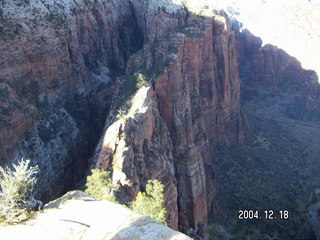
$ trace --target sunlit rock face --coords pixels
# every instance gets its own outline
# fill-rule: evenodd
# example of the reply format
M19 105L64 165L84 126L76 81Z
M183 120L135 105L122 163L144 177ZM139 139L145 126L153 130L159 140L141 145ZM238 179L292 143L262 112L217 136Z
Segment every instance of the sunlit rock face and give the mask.
M43 200L47 200L76 185L87 170L90 153L97 141L109 108L115 106L118 81L112 79L114 75L131 74L147 69L153 73L148 75L148 81L153 82L146 96L147 110L128 117L125 123L114 121L116 134L107 131L113 120L107 122L103 139L97 148L96 166L108 169L114 168L114 181L122 184L125 189L124 200L132 200L149 178L159 178L166 186L166 204L168 208L168 219L171 226L185 230L207 221L207 206L214 193L214 174L209 165L210 144L231 139L243 139L239 101L240 93L234 35L225 15L216 15L216 19L211 18L205 19L190 16L199 8L195 1L53 1L34 1L16 2L1 2L1 50L5 53L0 61L1 97L1 165L8 164L22 156L31 158L32 162L39 165L41 171L38 191ZM181 31L171 37L171 45L166 40L171 31ZM126 142L116 140L118 134L126 137ZM113 166L113 160L117 157L124 160ZM161 44L165 44L167 50L163 52ZM209 178L205 177L206 164ZM110 153L108 149L115 150L116 146L118 150ZM130 57L141 48L140 52Z
M217 143L244 142L249 131L244 131L245 118L240 107L240 92L239 65L251 61L242 82L243 88L260 85L272 88L271 94L277 94L282 84L298 83L299 88L292 97L309 112L319 113L319 86L316 75L303 69L302 55L296 60L282 50L286 48L275 42L278 47L267 45L263 33L252 31L263 39L255 37L249 32L240 28L218 9L222 9L243 20L251 31L250 23L260 23L260 31L269 29L261 26L264 16L263 8L277 3L264 1L253 3L255 12L251 13L241 1L226 5L224 1L143 0L127 1L108 0L88 1L35 1L1 1L0 22L0 48L3 53L0 63L0 132L0 160L2 165L7 164L21 156L30 157L34 164L39 164L41 171L38 191L46 201L75 186L84 175L90 165L112 171L113 182L121 186L118 197L120 201L127 203L135 198L138 192L144 190L147 179L158 178L165 186L165 204L168 210L167 218L169 226L185 231L207 223L209 211L216 193L214 163L212 159L212 149ZM305 58L312 59L320 56L313 49L320 41L315 41L319 31L312 24L312 31L307 27L281 27L282 20L272 21L286 15L287 5L282 4L273 17L268 17L266 23L276 25L276 31L283 33L290 30L296 39L311 40L300 37L306 29L313 40L307 45ZM135 85L138 74L143 73L149 83L137 90ZM311 0L300 9L310 8L311 16L317 15L317 4ZM306 14L295 19L285 18L290 22L302 19ZM272 38L269 30L267 36L280 42L280 37ZM300 7L292 7L294 12Z
M178 229L178 212L177 199L178 195L175 176L176 172L174 167L172 149L172 141L167 127L160 116L155 92L149 87L142 87L135 95L132 100L132 105L126 115L122 115L119 119L115 119L110 126L108 126L100 143L96 158L96 167L111 170L113 171L113 183L120 184L123 188L123 194L118 197L119 201L125 203L134 200L136 195L146 183L150 179L159 179L165 186L165 203L168 212L167 217L169 226Z
M166 6L160 7L156 5L156 12L152 7L152 1L145 5L138 1L134 3L134 9L140 9L141 5L150 7L135 14L143 19L143 33L151 33L142 50L133 55L129 60L126 69L127 77L122 80L124 89L127 85L126 78L136 79L137 73L144 73L152 84L148 90L141 88L134 96L124 115L113 118L117 113L117 108L113 109L107 120L104 134L98 145L93 161L96 167L113 170L113 181L121 185L127 199L131 201L144 186L148 178L157 178L165 183L166 206L168 210L168 223L174 228L178 228L183 231L206 224L208 216L208 210L215 191L213 167L211 161L211 146L217 143L232 141L243 141L244 137L240 107L240 86L235 35L228 20L226 15L222 15L211 13L215 17L196 17L183 8L173 13L166 10ZM162 28L158 35L154 35L158 27ZM161 15L162 23L157 21ZM145 99L140 102L136 99ZM116 96L113 101L118 101Z

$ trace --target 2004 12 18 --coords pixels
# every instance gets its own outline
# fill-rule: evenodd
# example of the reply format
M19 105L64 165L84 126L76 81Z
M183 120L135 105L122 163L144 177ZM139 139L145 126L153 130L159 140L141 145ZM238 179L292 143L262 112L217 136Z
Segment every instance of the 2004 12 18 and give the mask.
M260 219L272 220L279 219L289 219L289 211L287 210L280 210L276 211L272 210L266 210L262 211L256 210L239 210L238 213L238 218L241 220Z

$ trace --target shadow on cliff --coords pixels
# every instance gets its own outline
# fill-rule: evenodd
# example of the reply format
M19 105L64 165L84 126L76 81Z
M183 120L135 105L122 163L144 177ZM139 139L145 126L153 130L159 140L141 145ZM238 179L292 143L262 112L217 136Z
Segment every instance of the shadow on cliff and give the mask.
M245 151L234 152L230 149L219 149L222 153L221 158L211 159L220 153L212 151L216 145L221 144L226 146L232 142L244 142L255 133L251 128L242 127L252 120L243 116L244 101L240 102L240 93L243 100L267 100L273 119L278 110L274 106L281 98L285 101L279 111L298 120L317 119L319 111L319 85L313 72L302 69L300 63L281 50L269 45L261 48L261 41L246 31L240 32L236 22L229 22L223 12L213 11L215 18L192 15L186 6L173 4L170 0L164 1L152 1L149 5L142 1L128 1L125 8L116 4L120 9L109 8L112 14L106 13L89 4L90 14L80 9L72 14L75 21L68 36L69 44L62 44L61 55L50 58L36 56L26 57L26 68L35 69L29 73L26 69L17 80L13 74L3 80L8 86L12 78L16 80L11 87L22 96L15 97L12 106L21 106L23 102L16 101L26 95L25 100L36 101L33 105L40 108L40 120L35 118L37 126L33 131L25 131L33 125L27 121L18 126L14 147L8 141L9 134L2 134L1 142L8 145L2 147L3 153L12 155L19 146L21 138L29 138L24 144L32 156L40 163L45 174L42 178L42 190L44 194L49 191L51 197L74 186L84 176L88 166L88 160L95 147L106 116L112 105L116 94L123 95L116 107L131 103L127 101L136 90L137 73L143 73L150 81L157 96L159 112L168 130L169 141L175 150L170 150L176 171L171 177L178 190L179 227L183 232L196 227L201 222L206 223L208 213L215 208L211 201L219 196L217 179L220 173L225 174L227 170L215 167L231 152L234 158L225 158L240 168L244 163L237 163L236 159L250 159ZM36 102L39 94L59 90L62 71L57 74L50 74L50 83L48 89L41 89L42 76L53 62L65 63L67 58L67 64L56 65L57 69L66 71L63 83L67 86L61 98L54 103L58 108L49 106L52 99L43 98ZM118 83L115 79L107 83L100 80L103 75L103 64L113 71L110 75L121 78ZM15 109L7 109L0 114L9 114L13 123L18 119L28 119L24 113L26 107L13 117ZM261 162L248 162L248 170L254 166L258 168L270 162L268 158L260 158ZM49 15L47 20L60 27L67 22ZM237 177L227 184L241 183L245 180L233 170L229 174ZM256 115L259 101L253 101L253 106L246 111L252 115ZM13 131L8 121L0 121L1 126ZM3 96L12 96L10 90L1 92ZM8 66L13 62L20 64L21 60L10 59ZM231 190L222 198L226 199L236 190ZM257 144L265 146L263 135ZM140 176L139 183L146 181L146 176ZM117 13L121 14L117 19L111 18ZM267 146L277 147L275 141ZM259 115L266 118L266 110ZM66 129L61 129L62 123L66 123ZM276 126L271 132L280 132ZM40 81L38 85L33 82L34 78ZM51 137L55 138L62 142L51 141ZM286 176L282 177L276 181L281 182ZM289 225L294 229L299 224ZM297 149L302 150L301 146L297 143ZM239 70L242 86L240 89ZM110 25L115 19L115 26ZM79 84L78 89L72 84ZM34 106L29 106L32 113ZM259 191L260 196L264 196L263 192ZM294 165L292 172L297 171ZM267 182L267 178L259 181ZM280 190L286 192L286 188Z
M233 26L237 36L238 44L239 74L241 82L241 107L250 123L246 130L248 138L244 144L232 143L216 146L212 153L215 164L216 182L216 196L212 203L211 223L216 223L224 224L231 229L236 238L247 236L260 238L268 238L275 234L282 238L289 239L315 239L309 224L307 216L310 194L318 186L320 166L318 162L319 149L320 117L320 107L319 103L320 87L317 74L312 70L307 70L303 68L298 60L287 53L283 50L271 45L261 46L262 42L260 38L251 34L248 30L239 31L239 24L235 21ZM252 220L251 225L244 222L231 223L230 219L241 209L258 209L261 213L266 209L285 209L289 209L291 217L290 221L274 220L274 224L266 220ZM238 182L236 187L230 183Z
M239 74L242 85L241 94L243 101L250 100L256 96L266 99L268 97L278 97L280 101L285 99L282 104L286 104L286 109L280 109L285 112L285 116L298 120L307 120L320 121L320 88L319 79L316 72L312 70L303 69L299 60L290 55L283 50L269 44L261 46L262 42L261 39L251 34L247 29L238 33L239 45L238 43L239 61Z
M131 1L103 1L91 3L87 1L72 2L66 5L55 2L46 4L42 2L36 3L27 1L18 4L8 1L2 1L0 15L0 44L2 49L6 51L0 62L0 126L1 130L0 141L0 165L8 165L23 156L31 159L32 163L39 165L40 175L38 192L43 201L48 201L72 189L79 187L86 175L90 164L89 160L92 156L102 131L106 117L110 109L114 87L115 79L119 74L123 74L129 57L134 53L142 48L144 40L132 8ZM16 12L24 12L23 18Z
M193 15L189 12L178 14L178 20L182 17L185 25L177 25L177 28L163 26L157 35L153 29L159 26L148 19L147 9L138 5L145 25L142 25L142 32L148 35L144 49L133 55L128 62L122 95L130 92L123 102L127 103L132 93L136 91L135 84L137 74L142 73L149 79L157 96L160 115L168 128L174 151L172 152L176 171L174 178L177 182L179 217L179 229L185 232L191 228L196 228L200 222L207 222L207 214L212 212L217 215L227 212L226 217L233 209L215 207L215 198L227 202L228 198L237 202L237 195L234 199L233 192L247 197L247 202L252 201L252 196L244 194L250 187L250 181L262 182L251 178L244 178L237 173L236 167L245 166L255 172L254 177L263 176L264 181L276 171L280 176L271 181L272 185L283 182L276 197L288 199L291 207L295 200L291 193L297 193L296 189L287 195L286 186L290 184L283 174L287 171L293 180L297 166L306 171L301 161L305 157L302 145L293 139L277 125L273 126L272 121L257 127L255 119L248 116L255 115L261 101L271 101L270 109L278 111L274 106L280 98L285 99L281 110L285 115L298 117L302 119L317 118L318 106L312 104L318 96L319 84L314 80L316 77L313 72L302 69L300 63L283 51L270 45L261 47L261 41L247 31L240 32L237 22L224 21L226 14L214 11L214 18ZM285 151L289 152L293 145L298 151L297 156L285 161L279 168L283 173L275 170L271 164L273 157L280 161L272 163L281 164L281 159L286 159ZM220 177L227 173L232 175L225 178L232 181L226 183L230 192L224 192L222 198L216 190L221 187ZM271 147L263 151L249 149L253 138L258 136L262 139L256 145ZM163 8L159 7L156 17L163 19L173 17L167 6ZM281 231L290 229L294 231L300 223L297 217L291 224L281 226ZM230 173L218 165L229 161L236 166ZM243 111L246 99L255 99L253 109L247 109L243 115ZM235 182L242 186L241 189L244 193L232 189ZM254 194L258 194L259 199L265 197L264 193L255 189ZM278 230L276 226L265 223L265 228L271 226L273 232ZM140 185L145 180L144 176L139 176ZM272 151L277 148L279 154L271 155ZM266 184L262 188L267 187L266 192L273 188ZM242 81L241 89L238 75L238 70ZM314 94L306 93L311 89L315 89ZM263 117L274 118L267 115L265 110ZM124 89L129 86L133 86L133 90ZM276 200L267 198L269 203ZM297 178L293 183L300 184ZM246 228L236 230L245 232ZM135 153L141 157L139 150ZM269 171L263 172L265 166ZM238 209L244 207L237 204ZM171 31L166 35L166 29ZM240 103L240 93L243 101ZM244 144L239 146L239 141ZM280 150L283 145L285 150Z

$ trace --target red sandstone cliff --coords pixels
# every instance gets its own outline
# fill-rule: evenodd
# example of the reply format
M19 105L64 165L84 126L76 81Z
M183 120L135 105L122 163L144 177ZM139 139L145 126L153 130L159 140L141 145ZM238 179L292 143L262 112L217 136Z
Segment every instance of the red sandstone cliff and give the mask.
M320 114L320 104L319 100L320 92L320 86L317 75L314 71L302 69L300 62L296 59L292 57L282 50L270 45L265 45L254 54L252 62L252 71L251 80L247 85L251 87L258 86L264 86L264 91L269 91L271 94L282 95L290 94L286 97L294 96L294 105L300 106L302 111L313 114Z
M297 109L316 116L320 113L319 94L320 96L320 85L318 81L317 73L312 70L304 69L301 65L298 59L291 56L283 50L269 44L265 45L261 47L262 42L261 39L251 34L248 30L245 30L237 33L237 49L239 56L239 62L241 66L240 71L240 76L242 80L242 86L244 91L252 95L279 96L287 98L288 100L286 104L297 106Z
M166 184L166 203L169 210L169 222L172 227L185 231L207 221L207 215L211 201L214 196L214 175L211 159L211 146L219 142L244 139L240 109L240 84L238 74L238 68L235 36L225 16L217 15L213 18L203 18L190 16L184 28L175 30L180 32L167 35L147 42L142 50L130 58L127 68L127 75L131 76L138 72L145 73L152 83L153 89L150 89L147 97L153 104L142 105L147 109L145 114L138 115L127 114L123 123L108 121L104 136L97 150L97 167L102 167L108 169L114 168L113 181L120 183L129 195L135 196L139 190L139 184L145 184L148 177L156 177ZM121 176L113 165L120 162ZM132 106L128 112L135 111ZM171 168L166 167L170 163Z
M168 222L171 227L185 231L207 222L208 214L215 191L215 177L212 147L218 143L237 141L243 142L245 138L240 103L239 59L241 63L246 59L251 59L250 68L249 86L257 84L272 86L275 90L288 80L303 85L305 79L312 79L312 73L302 69L297 61L291 58L282 51L271 46L266 46L259 50L261 42L247 32L240 33L233 29L227 17L222 13L216 13L211 17L195 16L183 5L165 1L87 1L83 0L60 3L31 5L26 2L1 2L0 23L0 50L2 54L0 61L0 164L5 164L22 155L29 157L39 165L42 173L39 192L47 199L75 185L87 170L89 157L103 131L92 161L95 166L113 171L113 181L123 186L118 197L125 202L133 200L139 190L143 190L147 179L158 178L165 184L166 206L168 210ZM297 101L301 100L308 111L319 112L319 85L314 80L296 94ZM137 73L143 73L150 83L135 92ZM116 118L121 102L130 100L126 110ZM107 120L103 129L103 122L107 116Z
M3 121L1 139L1 159L2 165L21 155L29 157L42 168L41 191L48 199L76 183L86 167L86 162L93 144L105 112L119 99L114 96L112 105L110 100L122 78L115 83L111 77L125 69L127 77L139 72L145 73L153 85L146 93L146 111L129 117L121 125L112 119L113 110L105 127L105 134L97 149L97 166L113 170L114 181L121 183L124 189L123 199L132 200L149 178L159 178L166 186L166 204L168 208L168 219L171 226L185 231L207 221L208 206L214 195L214 173L212 169L210 145L220 142L233 140L243 140L240 106L240 90L235 36L225 15L217 15L213 18L195 17L182 5L172 3L165 5L159 2L99 1L94 3L89 1L71 2L63 5L58 3L33 5L29 3L3 3L4 9L1 13L1 51L5 53L0 61L1 69L1 117ZM142 50L134 54L144 43ZM112 135L109 129L115 129Z
M139 48L143 40L140 36L129 1L101 1L97 2L81 1L55 1L50 3L42 1L2 1L0 16L0 78L1 100L0 107L1 131L0 140L0 161L2 165L22 156L31 158L34 164L39 164L42 176L40 182L43 199L47 199L62 193L73 185L83 177L87 167L87 160L96 143L102 127L106 112L109 108L112 91L111 71L117 72L124 69L128 56Z

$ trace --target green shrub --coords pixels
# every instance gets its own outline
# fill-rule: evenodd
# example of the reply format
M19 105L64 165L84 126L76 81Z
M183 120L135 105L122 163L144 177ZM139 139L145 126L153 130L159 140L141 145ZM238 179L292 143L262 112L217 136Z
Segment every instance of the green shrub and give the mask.
M99 200L107 200L111 201L116 202L115 198L113 195L113 191L116 188L114 184L112 184L111 174L110 171L108 171L101 169L92 169L91 171L91 175L87 177L86 188L86 192L92 196L93 197Z
M7 223L17 222L26 219L28 215L29 209L24 205L29 202L34 202L33 194L33 190L37 179L35 176L39 170L37 166L34 167L30 166L30 160L21 159L21 160L17 165L13 164L13 170L7 167L5 169L0 166L0 217Z
M149 180L146 186L146 192L139 192L135 201L132 202L132 210L135 212L145 215L147 215L160 222L166 225L167 225L166 220L166 210L164 206L164 187L162 183L160 181L156 180Z
M136 88L139 89L146 84L147 84L147 82L146 78L143 74L139 73L137 76L136 83Z
M117 120L122 119L124 119L127 113L128 109L126 109L122 107L121 106L117 112L116 118Z

